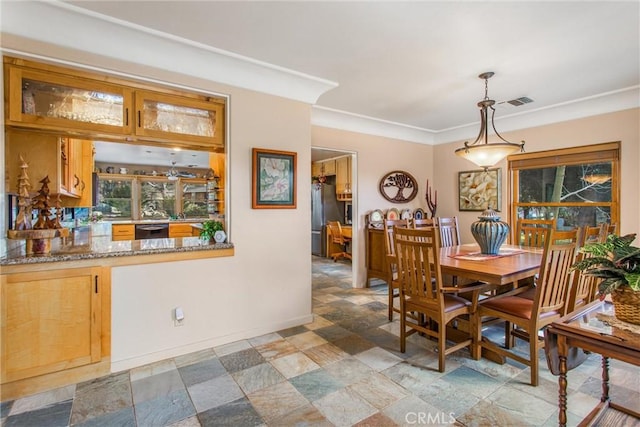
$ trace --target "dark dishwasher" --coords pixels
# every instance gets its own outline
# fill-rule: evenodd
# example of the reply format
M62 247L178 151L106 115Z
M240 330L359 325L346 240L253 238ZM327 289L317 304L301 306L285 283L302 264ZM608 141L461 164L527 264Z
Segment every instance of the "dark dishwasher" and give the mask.
M146 239L169 238L169 223L154 223L152 224L135 224L135 239L137 240Z

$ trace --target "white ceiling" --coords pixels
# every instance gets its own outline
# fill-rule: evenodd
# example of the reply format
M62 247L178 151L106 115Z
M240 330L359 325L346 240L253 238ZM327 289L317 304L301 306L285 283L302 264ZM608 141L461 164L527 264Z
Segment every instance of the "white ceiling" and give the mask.
M525 96L535 102L516 107L501 103L496 116L497 127L501 131L499 118L520 115L631 90L636 98L640 79L640 3L636 1L568 1L564 2L530 1L491 2L483 1L420 1L416 2L384 1L339 2L315 1L128 1L75 1L67 3L168 34L338 83L336 87L320 96L316 105L325 109L355 114L437 133L475 124L480 120L476 103L484 97L484 82L476 77L485 70L497 73L489 82L489 96L498 103Z

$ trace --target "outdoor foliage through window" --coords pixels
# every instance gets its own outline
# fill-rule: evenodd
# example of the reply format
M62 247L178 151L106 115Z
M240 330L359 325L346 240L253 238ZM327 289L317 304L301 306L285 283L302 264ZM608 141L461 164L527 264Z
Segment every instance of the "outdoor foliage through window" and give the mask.
M567 229L584 226L591 226L604 222L617 224L619 215L617 191L618 185L618 149L593 150L596 146L587 146L582 150L558 150L541 152L537 158L535 153L527 153L525 160L523 155L516 155L509 158L509 164L514 186L514 193L512 197L513 219L556 219L558 228Z

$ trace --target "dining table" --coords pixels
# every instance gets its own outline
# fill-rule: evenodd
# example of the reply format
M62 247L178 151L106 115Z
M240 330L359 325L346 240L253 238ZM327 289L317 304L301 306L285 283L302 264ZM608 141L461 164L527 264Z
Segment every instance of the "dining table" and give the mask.
M519 281L532 280L539 271L542 260L543 252L542 248L527 247L505 244L501 246L497 254L482 254L479 245L474 243L440 248L439 257L442 275L450 275L457 278L463 278L468 280L456 280L457 286L463 287L467 284L473 284L479 281L487 283L487 289L497 289L506 287L506 285L517 286ZM459 320L454 328L447 331L447 336L454 340L463 340L468 337L470 325L465 321ZM500 364L505 364L505 358L483 347L481 356Z
M487 255L481 253L479 245L474 243L448 247L441 247L439 257L442 273L475 281L480 281L495 285L507 285L533 277L538 273L542 258L543 252L542 248L527 247L505 244L500 247L498 254Z

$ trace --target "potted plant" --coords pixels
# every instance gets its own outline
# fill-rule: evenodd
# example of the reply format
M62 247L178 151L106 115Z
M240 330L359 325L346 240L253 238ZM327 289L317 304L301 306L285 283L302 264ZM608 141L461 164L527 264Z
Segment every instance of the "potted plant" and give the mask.
M216 241L216 233L220 231L224 233L224 227L222 222L217 220L207 220L202 223L202 229L200 233L200 238L210 241ZM220 236L220 233L217 234ZM224 237L222 240L224 241Z
M640 324L640 247L631 246L637 234L630 234L623 236L612 234L607 237L606 242L586 244L581 250L587 257L573 265L573 269L580 270L584 274L604 279L600 282L598 291L601 301L607 294L611 294L615 309L615 314L618 319L631 323Z

